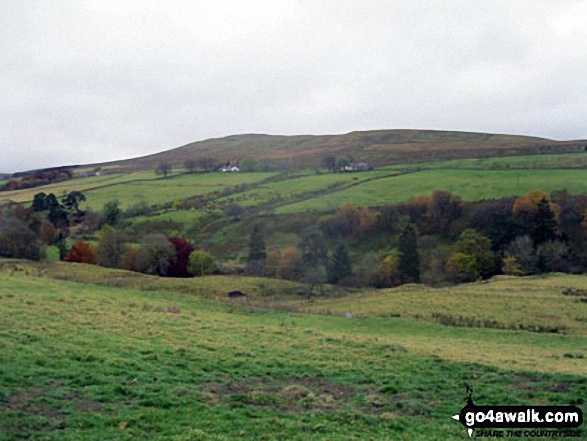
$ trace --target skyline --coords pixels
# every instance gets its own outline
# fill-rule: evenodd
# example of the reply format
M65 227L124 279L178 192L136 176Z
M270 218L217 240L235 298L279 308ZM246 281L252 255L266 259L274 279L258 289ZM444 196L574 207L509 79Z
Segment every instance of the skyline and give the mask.
M179 1L169 5L162 1L98 1L78 2L62 0L53 2L26 3L7 1L0 5L0 36L5 43L0 49L0 128L0 172L6 173L53 166L113 161L156 153L201 140L239 134L303 135L340 134L361 130L424 129L525 135L560 140L587 139L587 90L587 50L582 43L586 36L587 4L578 0L555 4L545 1L473 3L455 0L438 3L419 1L371 1L366 5L358 2L252 1L245 5L237 1Z

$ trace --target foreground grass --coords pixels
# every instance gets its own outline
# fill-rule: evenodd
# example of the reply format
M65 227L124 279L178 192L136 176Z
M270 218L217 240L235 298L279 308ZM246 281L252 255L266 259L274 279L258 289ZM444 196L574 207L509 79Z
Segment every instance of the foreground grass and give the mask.
M585 376L522 372L520 366L511 363L506 371L492 366L494 351L486 350L491 340L513 359L523 359L527 354L517 351L525 346L534 351L556 353L561 345L585 345L578 337L513 333L508 331L455 329L398 319L350 319L256 311L169 292L149 292L102 287L31 277L0 275L0 436L4 439L186 439L211 440L246 439L383 439L450 440L466 437L461 426L449 418L464 404L463 383L474 384L477 402L508 404L573 404L587 392ZM457 362L441 352L460 339L468 348ZM555 363L583 375L576 360L561 357ZM485 354L485 365L467 362L467 353ZM439 350L436 357L419 348L427 342Z

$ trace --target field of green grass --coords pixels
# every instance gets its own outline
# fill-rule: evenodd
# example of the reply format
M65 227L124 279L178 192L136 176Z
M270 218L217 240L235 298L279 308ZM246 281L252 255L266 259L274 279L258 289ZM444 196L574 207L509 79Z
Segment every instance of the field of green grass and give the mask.
M433 163L413 164L412 167L437 168L490 169L525 168L587 168L587 151L580 153L549 154L533 155L527 155L500 157L472 159L458 159L446 161L440 161Z
M283 214L310 211L333 211L348 202L360 206L381 206L387 204L394 204L421 195L429 195L435 190L447 190L469 201L496 198L507 196L522 196L533 190L543 190L548 192L565 188L573 194L587 193L587 170L445 170L439 169L409 173L367 182L336 192L276 208L276 213Z
M59 276L48 266L41 277L0 273L0 439L91 440L116 439L175 440L334 440L396 439L419 440L458 440L467 437L463 427L451 418L465 403L464 383L473 384L477 404L581 404L587 392L584 335L564 335L490 329L458 328L399 318L352 318L303 314L256 308L247 301L214 300L203 292L175 292L173 283L208 285L213 290L225 282L222 278L163 282L151 277L150 286L127 287L123 271L93 275L101 283L109 273L113 283L120 279L119 288L46 278ZM75 265L66 273L89 278L95 268ZM260 280L251 279L247 290L255 297L261 295Z

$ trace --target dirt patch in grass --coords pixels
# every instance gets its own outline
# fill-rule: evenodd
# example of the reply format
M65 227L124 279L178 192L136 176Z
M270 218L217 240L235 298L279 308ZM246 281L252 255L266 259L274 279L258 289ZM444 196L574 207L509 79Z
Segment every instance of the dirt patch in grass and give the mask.
M318 410L322 412L329 413L345 410L352 410L365 414L379 414L393 412L401 412L401 406L396 406L404 397L391 396L379 393L376 388L359 390L349 385L335 383L327 379L317 378L292 378L276 380L268 377L253 377L244 380L219 382L207 382L200 385L201 391L205 396L209 396L212 403L220 401L235 401L255 407L270 408L282 412L300 413Z

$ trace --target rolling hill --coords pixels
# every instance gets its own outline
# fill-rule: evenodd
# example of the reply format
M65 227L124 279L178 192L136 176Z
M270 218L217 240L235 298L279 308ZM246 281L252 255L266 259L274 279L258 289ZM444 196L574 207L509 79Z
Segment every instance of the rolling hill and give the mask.
M475 158L527 154L550 153L564 153L584 151L587 146L586 140L558 141L534 137L447 131L417 130L380 130L378 131L360 131L339 135L319 135L280 136L257 134L244 134L195 142L170 150L130 160L112 162L107 164L94 164L136 169L152 168L158 163L167 162L179 167L188 159L196 159L200 157L211 157L219 162L228 161L237 163L247 158L258 160L265 159L284 165L319 165L323 157L328 154L343 157L349 156L357 160L368 161L378 165L389 164L400 162L416 162L462 158Z

